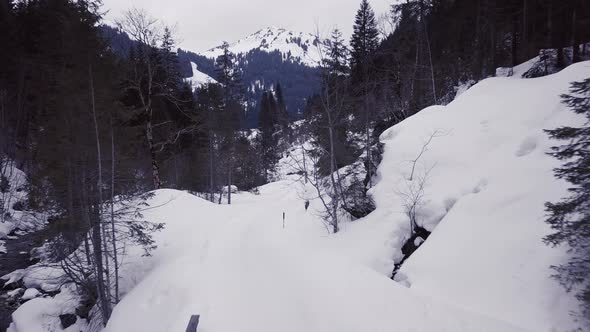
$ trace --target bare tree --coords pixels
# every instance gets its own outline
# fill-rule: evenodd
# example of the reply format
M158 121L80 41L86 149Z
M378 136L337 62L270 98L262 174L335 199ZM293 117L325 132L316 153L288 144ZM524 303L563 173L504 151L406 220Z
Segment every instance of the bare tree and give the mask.
M322 205L322 209L319 213L319 216L325 224L327 231L335 233L339 231L338 218L338 198L331 181L331 177L322 176L318 168L320 158L320 154L315 153L305 148L302 144L302 157L291 155L289 166L300 176L297 181L303 184L304 188L304 193L299 195L307 202L314 199L319 199ZM312 191L310 194L308 187Z
M91 63L89 65L89 82L90 92L91 110L94 123L97 153L97 168L98 174L96 187L98 200L96 207L96 214L92 219L92 238L94 258L96 273L96 281L98 298L102 316L104 322L108 321L111 312L110 301L110 290L106 285L110 285L108 273L108 260L104 261L106 268L103 264L103 255L106 251L106 232L104 226L101 221L102 217L102 203L103 205L102 192L103 185L102 178L102 158L99 131L95 103L94 83ZM106 272L107 279L106 284L104 278Z
M145 124L145 134L151 160L153 185L155 189L161 188L162 183L157 155L171 145L176 143L181 136L201 129L196 118L192 115L183 111L180 105L187 100L180 100L176 93L177 77L171 73L171 64L166 61L166 56L159 62L158 53L168 54L173 44L172 28L165 26L159 21L153 18L143 10L134 8L125 12L123 16L117 23L120 29L128 34L136 43L138 60L132 59L133 67L125 81L125 87L127 91L133 93L139 101L138 111L142 114ZM164 100L176 107L178 111L190 121L191 125L178 129L173 130L172 134L161 142L156 142L154 129L169 123L170 121L154 124L155 101L159 99Z
M140 101L146 120L146 138L152 163L152 175L155 189L161 188L161 183L159 166L156 157L156 149L154 141L153 126L153 99L155 92L155 82L156 64L151 56L151 50L156 47L162 37L162 29L159 21L149 16L146 11L136 8L132 8L124 13L123 18L117 22L118 27L128 34L133 40L137 41L141 51L142 60L145 64L145 71L141 68L134 67L133 75L127 80L127 89L135 91Z
M317 47L320 58L320 65L322 78L320 98L320 107L323 117L323 121L311 122L320 129L328 131L328 150L324 152L328 155L330 168L330 173L328 176L331 188L330 200L329 205L322 199L323 206L329 211L327 215L333 228L334 233L339 232L338 215L338 210L341 198L340 184L338 178L335 145L336 136L335 131L341 119L344 109L344 104L346 93L343 77L340 71L342 65L339 58L342 54L335 54L336 43L330 43L327 48L323 43L318 43ZM318 197L322 197L319 191L321 185L317 173L319 172L314 172L316 179L312 180L312 184L318 191ZM316 30L316 39L321 40L318 28ZM313 164L317 168L317 162ZM337 29L334 34L338 35Z
M405 187L401 190L397 189L397 194L402 200L404 211L410 222L410 234L414 234L416 226L418 225L418 217L424 202L425 190L430 172L432 168L425 170L425 171L411 180L406 178L405 183Z
M420 208L422 207L425 194L425 189L430 173L436 164L433 165L427 168L424 165L423 171L419 171L417 166L423 156L428 150L428 148L434 138L440 137L446 135L443 131L437 129L432 132L423 144L416 158L410 161L411 165L411 169L409 177L405 181L405 188L397 189L396 192L401 199L406 214L410 223L410 234L413 234L417 225Z

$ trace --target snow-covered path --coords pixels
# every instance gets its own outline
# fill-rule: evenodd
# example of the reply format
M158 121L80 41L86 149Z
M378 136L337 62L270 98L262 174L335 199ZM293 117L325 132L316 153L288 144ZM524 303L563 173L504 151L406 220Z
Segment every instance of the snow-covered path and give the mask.
M233 206L211 204L185 193L168 190L158 192L156 204L171 200L147 218L165 215L168 220L175 219L159 240L161 247L150 260L160 261L144 280L131 291L117 307L106 331L140 330L145 331L176 331L184 329L191 314L198 313L203 316L198 331L357 331L390 331L393 326L402 331L426 331L435 328L439 331L518 331L509 325L411 294L409 290L370 268L355 263L331 250L319 251L319 243L324 242L327 247L334 246L323 226L312 216L305 217L304 204L298 204L296 187L288 181L281 181L265 187L260 196L245 194L236 195ZM288 216L297 216L282 228L282 211Z

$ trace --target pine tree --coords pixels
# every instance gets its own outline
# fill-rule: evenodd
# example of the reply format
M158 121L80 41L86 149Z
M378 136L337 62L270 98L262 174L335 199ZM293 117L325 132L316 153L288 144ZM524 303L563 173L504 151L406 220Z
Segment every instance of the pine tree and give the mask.
M226 100L233 99L239 99L240 81L239 73L235 61L236 61L235 56L229 49L229 44L225 41L222 46L223 53L215 60L215 68L217 76L217 80L224 88Z
M280 128L284 130L288 127L289 121L289 115L288 115L284 98L283 93L282 87L280 83L277 83L276 86L275 91L277 106L277 112L278 124L282 127Z
M265 180L267 180L269 173L273 172L278 159L276 150L277 146L277 142L275 133L277 128L276 123L276 115L272 113L276 112L276 102L272 93L272 92L265 91L262 95L260 104L259 123L259 129L261 132L262 166L263 166Z
M545 243L555 246L564 243L570 247L570 257L567 263L553 267L558 274L554 275L567 290L578 289L577 298L581 301L583 317L590 318L590 78L579 82L573 82L570 89L570 94L562 95L563 102L578 114L584 115L587 119L583 127L562 127L547 131L551 138L570 142L565 145L553 147L551 155L565 163L554 171L557 178L564 179L572 185L568 190L570 195L557 203L546 202L546 210L548 214L547 222L555 232L544 238Z
M355 17L355 22L353 28L353 33L350 44L351 46L351 64L353 75L365 76L369 63L369 59L378 46L379 42L378 38L379 34L374 12L367 0L362 0L360 7Z
M330 72L336 75L344 75L348 73L348 66L347 62L348 56L348 50L344 42L343 36L341 31L337 28L332 31L331 38L329 42L329 52L327 62Z
M162 80L167 89L180 89L181 83L181 76L178 67L178 56L175 50L175 41L170 28L166 26L162 35L161 45L159 49L162 65L162 74L164 79Z
M240 89L240 80L238 71L235 62L235 55L229 51L229 44L225 41L222 47L224 53L216 59L217 80L222 85L223 91L223 110L221 116L222 120L219 122L222 135L222 150L226 164L227 179L226 180L227 186L228 204L231 204L231 194L232 176L234 165L234 148L237 132L240 128L241 121L243 117L242 95Z
M371 123L374 119L374 105L371 103L374 98L373 92L374 88L374 82L372 72L372 58L379 44L377 27L374 13L367 0L362 0L361 5L356 15L353 34L351 38L351 85L353 92L361 101L357 108L361 112L361 116L364 121L364 129L365 143L364 141L366 178L369 187L372 185L371 180L376 167L371 154L372 139L371 134Z

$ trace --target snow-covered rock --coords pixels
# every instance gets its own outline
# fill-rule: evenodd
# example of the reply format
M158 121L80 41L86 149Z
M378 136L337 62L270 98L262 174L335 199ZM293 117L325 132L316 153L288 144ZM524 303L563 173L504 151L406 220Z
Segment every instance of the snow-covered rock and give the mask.
M40 297L32 299L26 302L12 315L13 321L6 332L35 332L56 331L68 331L72 332L87 331L87 324L85 319L78 318L75 324L63 330L59 316L63 314L69 314L75 312L76 307L79 303L79 299L73 287L66 285L61 288L61 292L54 297Z
M238 191L238 187L234 185L231 185L230 188L231 193L234 194L232 193L237 193ZM225 194L227 194L228 190L227 186L223 186L225 187L222 187L222 192Z
M17 237L7 235L12 232L20 230L20 235L24 231L31 231L40 229L46 225L48 213L38 213L26 210L25 208L28 195L26 188L28 184L26 174L15 166L15 161L5 158L0 158L0 239L13 239ZM0 253L7 252L4 243L0 241Z
M40 291L35 288L30 288L26 289L22 297L20 298L23 300L29 300L35 298L40 295Z
M24 294L24 289L22 288L17 288L6 292L6 296L9 298L12 298L20 296L23 292Z

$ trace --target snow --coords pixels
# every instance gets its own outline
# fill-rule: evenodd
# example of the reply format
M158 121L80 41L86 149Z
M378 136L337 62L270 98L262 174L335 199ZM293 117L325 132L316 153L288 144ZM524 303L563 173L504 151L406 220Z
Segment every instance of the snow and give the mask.
M5 192L0 192L0 227L0 239L15 239L16 237L7 235L14 231L18 235L22 235L24 231L33 231L42 228L46 223L47 217L47 213L36 213L15 208L15 203L24 203L27 199L27 192L25 189L27 185L27 181L26 174L17 168L12 160L5 158L0 158L0 175L5 177L8 181L8 190ZM0 240L0 253L6 253L5 243Z
M390 187L402 182L410 166L402 161L413 159L421 140L435 130L446 133L434 139L421 160L423 170L434 167L430 173L426 193L428 199L423 208L442 220L430 237L403 265L401 272L414 291L515 324L533 331L571 330L575 327L568 311L576 309L575 303L550 276L553 272L548 267L565 261L565 248L551 249L540 240L551 231L544 221L544 202L558 200L566 195L566 183L555 179L551 170L560 163L546 154L551 146L559 143L548 139L543 130L565 125L581 125L584 121L560 103L559 95L568 91L570 81L585 79L590 75L590 61L571 66L555 75L535 79L495 78L485 80L470 89L446 107L431 107L385 132L382 137L387 147L380 172L381 182ZM387 197L388 188L378 186L374 192L378 206L395 204L395 197Z
M231 185L230 188L231 193L234 194L232 193L237 193L238 191L238 187L234 185ZM227 186L225 186L222 188L222 192L225 194L227 194Z
M5 286L18 281L22 279L22 278L25 274L25 269L19 269L0 277L0 279L5 280Z
M200 87L205 84L210 83L217 83L217 81L206 74L198 70L198 66L194 62L190 62L192 71L192 76L187 78L185 78L185 81L191 84L192 89L194 90Z
M6 280L5 285L8 285L22 280L24 284L27 288L37 288L47 292L53 292L58 291L64 282L64 273L59 263L54 263L40 262L24 269L19 269L0 277L1 280Z
M532 331L566 330L576 326L568 312L575 309L575 301L550 276L549 266L563 261L566 248L549 248L540 239L550 231L543 221L543 203L564 196L566 184L553 178L552 169L559 163L545 153L552 144L542 130L566 124L579 124L581 119L560 104L559 95L567 91L570 82L590 75L590 63L584 62L551 76L536 79L490 78L475 85L446 107L437 106L424 110L382 134L385 151L372 192L378 209L362 220L344 224L342 233L329 236L313 212L320 205L314 200L307 214L298 193L298 184L285 180L261 187L258 197L245 193L236 195L232 206L216 206L179 192L159 191L158 198L175 196L170 206L154 212L169 225L159 241L162 245L148 264L141 263L145 277L116 308L106 331L124 331L141 317L155 317L141 320L140 328L149 331L182 329L191 314L201 313L203 329L209 331L249 330L315 331L338 330L479 330L501 331L522 329ZM400 248L409 235L400 192L409 186L411 163L434 132L434 137L417 164L415 179L426 178L425 199L419 211L420 224L434 232L404 264L398 277L404 283L396 284L387 280L394 263L401 259ZM280 216L286 213L286 228L282 229Z
M160 247L152 257L129 263L125 266L126 288L134 280L143 279L124 298L114 311L105 331L172 331L185 329L190 315L197 313L201 315L199 330L208 331L338 331L385 331L395 327L405 330L427 331L436 326L438 331L521 331L511 325L432 300L425 296L417 296L383 275L343 255L335 254L349 243L339 236L328 236L316 217L305 212L303 204L297 198L296 188L291 181L281 181L261 187L259 196L243 193L237 194L233 205L215 205L186 193L170 190L158 190L151 205L165 204L147 218L169 221L167 228L157 236ZM286 213L286 227L282 229L282 211ZM142 271L130 277L131 271Z
M26 289L22 297L20 298L23 300L29 300L35 298L40 295L40 292L35 288L30 288Z
M259 187L259 196L244 191L232 195L232 205L217 205L182 191L166 189L155 191L144 219L167 224L164 230L154 235L158 247L150 257L144 257L140 248L129 246L120 271L122 300L115 308L105 331L183 331L192 314L201 314L199 331L213 332L238 331L566 331L576 327L569 313L577 308L575 300L552 279L549 266L563 262L567 248L550 248L540 240L551 231L544 222L544 202L557 200L566 194L567 184L553 177L552 170L559 162L546 154L553 144L542 130L584 121L560 103L559 95L568 91L569 82L590 76L590 61L572 66L555 75L534 79L522 79L516 76L487 79L468 89L447 106L431 106L381 134L385 152L371 190L377 209L365 218L341 224L342 232L330 235L318 217L320 201L312 199L306 212L302 195L305 189L286 169L280 169L285 179ZM69 312L64 299L75 296L64 287L57 297L31 299L17 310L10 332L37 331L61 313ZM409 236L410 225L404 210L404 195L424 179L424 197L417 211L418 224L433 232L404 264L393 282L390 278L394 265L402 259L401 248ZM4 277L11 280L24 279L26 287L33 287L28 270ZM293 148L290 154L295 156L300 149ZM44 276L54 272L41 269Z
M6 292L6 296L9 298L14 298L12 297L18 296L25 291L21 288L18 288L10 291L8 291Z
M87 330L86 320L78 318L75 324L64 330L61 326L59 315L64 314L74 313L79 299L72 286L63 286L60 293L53 297L41 297L35 298L26 302L16 311L12 314L13 321L6 332L20 332L24 331L31 332L62 331L77 332Z
M7 253L7 249L5 243L5 241L1 240L0 241L0 254L5 254Z
M314 67L318 65L320 58L320 54L315 45L317 40L314 35L307 33L298 33L277 27L267 27L233 43L229 44L229 51L235 54L245 54L252 50L257 49L269 52L276 50L282 53L284 59L290 59L298 61L308 66ZM221 45L201 53L201 55L211 58L216 58L224 53Z

